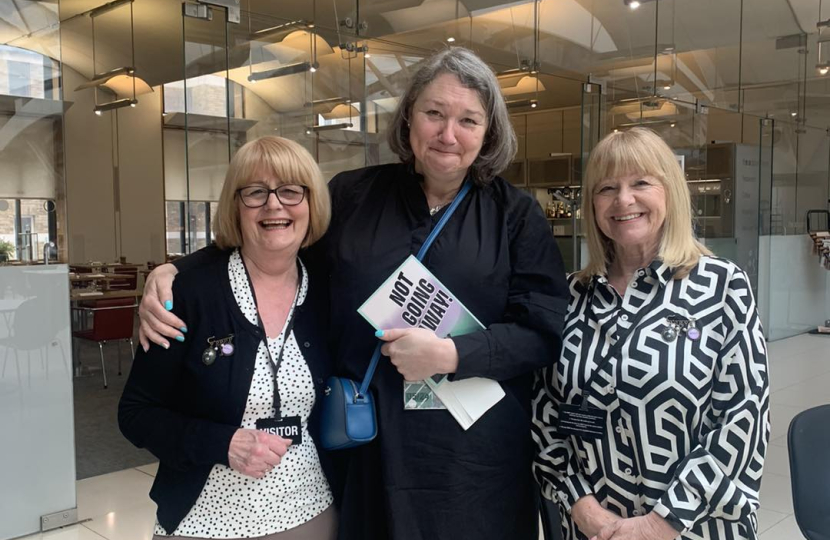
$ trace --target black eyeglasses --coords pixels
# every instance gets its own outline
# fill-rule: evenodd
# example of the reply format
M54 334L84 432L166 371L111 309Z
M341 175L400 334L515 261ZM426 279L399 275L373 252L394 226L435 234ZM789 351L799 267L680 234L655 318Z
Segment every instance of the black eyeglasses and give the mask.
M244 205L249 208L258 208L266 205L271 193L275 195L280 203L285 206L295 206L300 204L304 200L307 186L286 184L274 189L269 189L263 186L249 186L238 189L236 192L241 199Z

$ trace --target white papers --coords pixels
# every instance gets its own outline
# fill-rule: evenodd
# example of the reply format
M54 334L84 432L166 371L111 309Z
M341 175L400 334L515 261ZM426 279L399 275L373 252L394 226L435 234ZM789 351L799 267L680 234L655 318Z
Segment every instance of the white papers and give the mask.
M434 331L438 337L456 336L482 330L483 326L449 290L414 256L410 256L378 289L357 311L376 329L385 330L399 328L424 328ZM497 381L483 378L473 378L457 381L449 381L446 376L437 376L425 382L464 429L466 430L494 405L504 397L505 393Z
M466 430L471 426L493 406L504 397L505 393L499 383L491 379L479 378L471 378L457 381L444 380L440 383L435 383L431 378L426 381L464 430Z

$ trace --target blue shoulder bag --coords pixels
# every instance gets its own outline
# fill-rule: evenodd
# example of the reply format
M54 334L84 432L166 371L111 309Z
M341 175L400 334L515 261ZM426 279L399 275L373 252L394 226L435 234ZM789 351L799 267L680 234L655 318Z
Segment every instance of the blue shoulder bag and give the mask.
M369 386L381 355L382 342L378 342L361 385L349 378L333 376L329 377L322 404L321 435L321 446L328 451L349 448L367 443L377 436L377 427L375 405ZM470 189L471 181L467 180L426 240L416 256L420 262L435 239Z

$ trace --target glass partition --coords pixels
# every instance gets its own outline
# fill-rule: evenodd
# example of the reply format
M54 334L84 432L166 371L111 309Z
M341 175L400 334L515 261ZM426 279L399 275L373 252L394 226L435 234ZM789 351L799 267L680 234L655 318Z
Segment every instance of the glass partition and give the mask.
M63 103L61 99L59 41L55 28L50 27L49 16L56 21L57 4L44 7L47 19L37 20L44 28L30 28L25 33L23 27L16 26L22 33L0 45L0 126L3 136L0 146L0 263L7 262L31 264L43 259L44 247L51 242L58 247L51 255L53 259L66 256L64 179L63 172ZM21 25L23 14L12 10L4 22L14 25ZM31 31L38 35L26 35Z
M693 194L696 233L716 254L733 259L757 279L759 234L803 234L806 207L827 199L825 127L830 121L822 100L830 91L828 77L820 77L810 66L817 39L814 33L804 33L786 1L737 0L696 2L691 0L644 1L636 10L623 1L536 0L529 2L492 2L474 7L452 0L429 3L340 0L323 3L288 3L279 8L264 0L246 2L239 24L225 22L223 9L215 7L212 21L184 18L183 80L165 85L165 148L169 251L185 253L210 240L205 229L230 155L248 139L274 133L297 140L313 153L328 178L343 170L396 160L385 141L385 126L413 69L432 51L455 44L473 47L496 71L519 139L519 152L504 177L538 197L571 271L584 263L576 247L580 228L575 210L581 188L583 163L602 134L639 125L654 129L676 150Z
M16 538L43 530L43 515L66 512L67 520L52 514L52 519L66 525L76 521L75 469L67 265L32 266L45 261L67 260L66 193L64 178L64 109L71 104L63 102L58 0L46 0L38 2L5 2L0 13L0 155L0 267L0 288L0 354L3 358L0 380L0 430L3 434L3 461L7 464L0 472L0 514L0 539ZM52 242L56 250L44 249Z

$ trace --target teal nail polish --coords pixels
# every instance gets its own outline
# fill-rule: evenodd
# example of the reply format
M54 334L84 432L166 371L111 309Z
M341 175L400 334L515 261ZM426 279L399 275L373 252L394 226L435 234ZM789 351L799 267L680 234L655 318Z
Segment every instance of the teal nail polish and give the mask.
M185 340L186 339L182 336L177 336L175 339L180 342L184 342Z
M171 300L167 300L166 302L165 300L164 306L167 311L171 311L173 307L173 303Z
M378 330L375 332L375 336L379 338L384 336L384 331L382 330Z
M181 332L186 333L188 332L188 329L185 327L181 327L179 328Z

